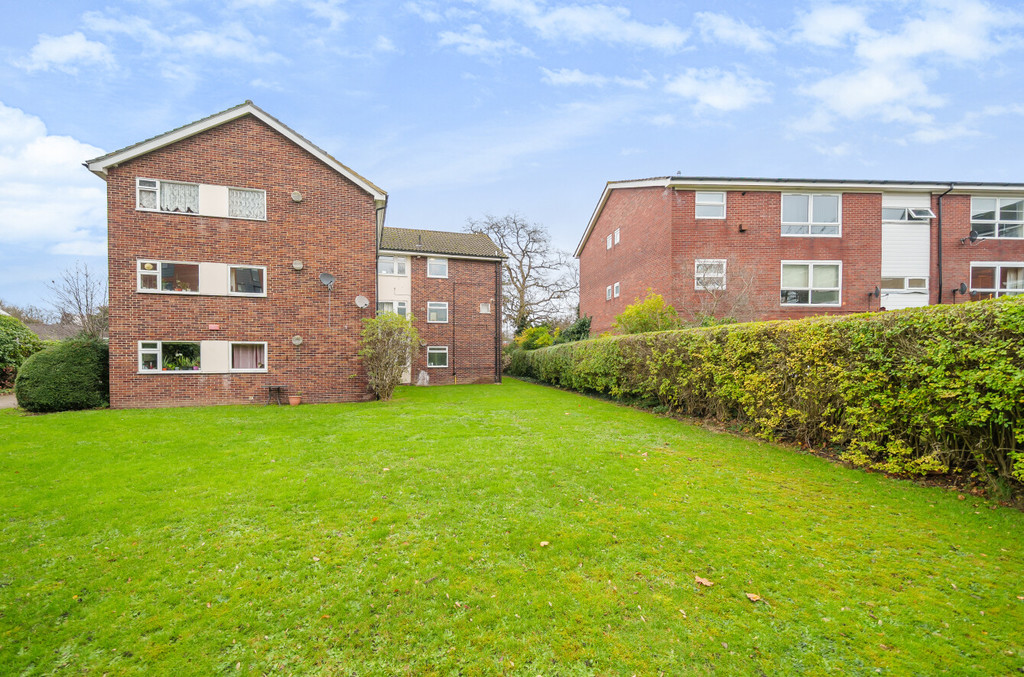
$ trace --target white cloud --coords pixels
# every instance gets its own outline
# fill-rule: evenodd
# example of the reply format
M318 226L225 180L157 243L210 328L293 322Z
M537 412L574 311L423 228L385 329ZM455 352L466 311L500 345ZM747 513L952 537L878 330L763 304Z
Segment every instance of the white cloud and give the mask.
M313 16L327 21L329 30L335 30L343 23L349 20L349 14L343 10L337 0L307 0L301 3Z
M762 29L752 27L743 22L724 15L707 12L700 12L695 15L696 22L702 37L706 41L715 41L739 47L751 52L767 52L775 49L768 33Z
M921 111L922 108L938 108L944 104L943 98L929 93L922 73L910 70L871 67L836 75L799 89L803 93L818 100L820 107L847 119L858 119L866 117L877 117L887 122L902 122L914 124L929 123L932 115Z
M378 52L396 52L397 50L392 40L385 36L378 36L374 44L374 50Z
M47 248L53 253L81 255L95 255L105 243L105 183L81 167L84 160L101 155L102 150L69 137L49 135L41 119L0 103L0 242Z
M693 100L698 109L713 109L721 111L733 111L748 107L756 103L765 102L770 100L768 83L742 74L722 71L716 68L700 69L689 68L686 72L671 79L665 84L665 91L680 97Z
M532 0L482 0L482 4L491 10L513 16L547 40L582 42L596 41L611 44L621 44L652 48L667 51L675 51L683 48L689 33L666 21L658 25L646 24L632 19L630 11L625 7L600 4L571 5L549 9Z
M115 67L114 56L105 44L89 40L79 31L67 35L56 37L42 34L26 59L17 61L16 65L30 72L41 70L45 71L57 70L73 75L78 74L78 66L101 66L108 69Z
M472 56L479 56L489 58L495 58L502 54L510 54L524 56L532 56L532 51L511 39L493 40L487 37L486 32L478 23L469 26L461 33L446 31L439 34L439 45L454 47L461 53Z
M643 78L633 79L618 77L610 77L594 74L587 74L577 69L562 68L554 71L541 66L542 81L548 84L556 86L591 86L602 87L611 83L627 87L645 90L653 79L648 73Z
M828 5L816 8L798 18L795 40L811 43L818 46L837 47L844 43L849 37L874 34L867 24L867 9L860 7Z
M668 127L676 125L676 118L671 114L659 114L650 118L649 121L652 125L660 127Z

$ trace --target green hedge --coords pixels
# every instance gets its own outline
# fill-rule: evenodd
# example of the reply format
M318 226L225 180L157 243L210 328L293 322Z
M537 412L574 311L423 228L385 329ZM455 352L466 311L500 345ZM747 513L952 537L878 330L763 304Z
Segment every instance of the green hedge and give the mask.
M105 343L89 340L68 340L46 348L30 357L22 364L15 382L15 394L20 407L33 412L50 412L83 409L105 406L109 400L108 347Z
M741 422L763 439L800 442L811 447L837 447L853 463L897 474L924 474L966 470L1024 482L1024 298L1004 298L996 300L862 315L747 324L602 338L512 354L508 372L580 391L604 393L625 400L646 399L685 414Z

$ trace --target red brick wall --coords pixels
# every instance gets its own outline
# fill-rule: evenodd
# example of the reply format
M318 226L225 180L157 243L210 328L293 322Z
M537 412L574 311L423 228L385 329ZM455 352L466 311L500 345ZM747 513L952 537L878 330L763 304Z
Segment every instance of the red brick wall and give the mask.
M500 263L484 261L448 258L448 278L427 278L427 256L411 256L410 261L411 287L411 309L422 345L419 356L412 366L412 382L415 383L421 370L427 371L431 385L458 383L500 383L499 361L500 339L497 331L500 324ZM427 346L448 346L448 368L427 367ZM448 302L448 323L427 323L427 302ZM489 303L491 313L480 313L480 303Z
M304 402L363 400L369 397L364 373L357 358L360 318L371 316L375 305L375 215L373 197L253 117L247 116L110 169L108 191L111 379L111 407L139 407L234 403L265 400L267 384L283 384L290 394L302 390ZM267 266L266 298L145 294L136 293L136 260L140 258L259 265ZM267 221L258 221L136 211L135 177L263 189L267 191ZM198 341L202 340L267 341L269 374L136 373L139 340ZM327 271L337 279L331 299L331 316L328 324L328 292L317 277ZM352 301L359 294L371 300L368 309L358 309ZM294 271L291 265L297 258L305 263L302 271ZM298 204L289 197L297 189L305 198ZM294 335L302 336L302 346L292 345Z

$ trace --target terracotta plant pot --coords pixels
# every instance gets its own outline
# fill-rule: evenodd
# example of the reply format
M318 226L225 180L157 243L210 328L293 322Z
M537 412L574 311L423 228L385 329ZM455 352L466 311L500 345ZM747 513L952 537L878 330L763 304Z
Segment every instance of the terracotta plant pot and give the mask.
M292 406L296 406L300 404L302 399L300 395L288 395L289 404Z

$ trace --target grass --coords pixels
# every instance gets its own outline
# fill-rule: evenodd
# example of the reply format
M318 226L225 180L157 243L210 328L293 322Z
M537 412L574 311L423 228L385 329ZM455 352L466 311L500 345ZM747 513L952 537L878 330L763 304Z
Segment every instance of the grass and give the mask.
M851 470L788 449L720 434L582 396L509 380L503 385L399 389L392 403L83 412L38 416L0 410L0 674L395 674L425 675L950 674L1008 674L1024 666L1024 514L944 491Z

